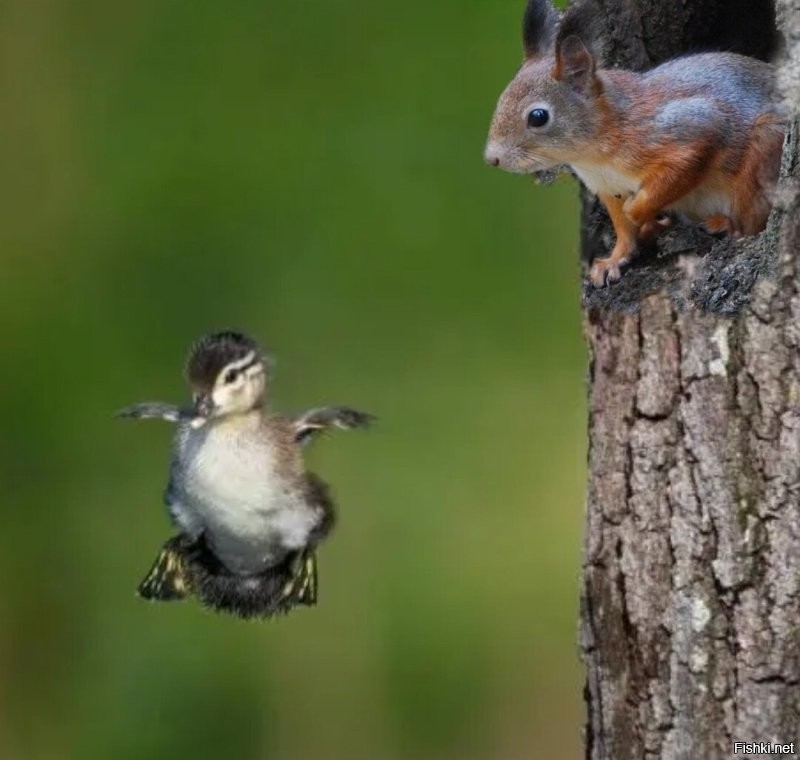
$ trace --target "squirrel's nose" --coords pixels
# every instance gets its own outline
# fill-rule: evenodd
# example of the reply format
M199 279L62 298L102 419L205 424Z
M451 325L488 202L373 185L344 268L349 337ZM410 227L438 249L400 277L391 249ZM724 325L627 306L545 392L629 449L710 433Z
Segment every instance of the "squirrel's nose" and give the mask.
M487 163L492 166L498 167L500 164L500 159L499 152L494 144L487 146L484 154L484 158Z

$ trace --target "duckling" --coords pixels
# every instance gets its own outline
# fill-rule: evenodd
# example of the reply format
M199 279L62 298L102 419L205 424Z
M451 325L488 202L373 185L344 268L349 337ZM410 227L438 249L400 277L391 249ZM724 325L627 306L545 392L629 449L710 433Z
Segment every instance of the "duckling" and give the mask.
M193 394L193 404L186 409L162 402L142 402L120 410L119 416L137 419L163 419L177 424L165 501L170 517L180 532L168 540L138 590L143 598L164 601L196 596L206 607L242 617L269 617L301 605L315 605L317 597L316 547L330 533L336 512L326 482L304 468L302 448L328 428L348 430L368 427L374 416L348 407L320 407L291 418L271 412L267 403L271 361L254 340L239 332L227 331L204 336L191 348L185 373Z

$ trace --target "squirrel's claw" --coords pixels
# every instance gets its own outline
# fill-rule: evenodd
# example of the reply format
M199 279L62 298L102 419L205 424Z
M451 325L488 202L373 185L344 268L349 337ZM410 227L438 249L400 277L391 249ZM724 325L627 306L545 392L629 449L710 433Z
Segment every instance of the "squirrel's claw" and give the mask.
M596 259L593 263L589 273L589 278L592 284L596 288L601 288L614 282L618 281L621 277L621 267L627 263L627 259L619 259L615 260L611 257L608 258Z

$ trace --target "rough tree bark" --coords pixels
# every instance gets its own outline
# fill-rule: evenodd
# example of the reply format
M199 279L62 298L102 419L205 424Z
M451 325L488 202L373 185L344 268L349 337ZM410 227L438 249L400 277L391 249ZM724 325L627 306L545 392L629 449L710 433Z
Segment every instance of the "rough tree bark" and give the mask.
M606 14L606 56L610 64L643 67L688 50L730 49L764 57L773 54L775 17L784 35L782 83L792 110L779 195L768 229L760 237L738 242L716 241L693 228L677 228L612 288L583 294L590 359L589 482L581 618L581 646L586 669L586 757L595 760L635 758L733 758L733 741L794 742L800 751L800 261L800 167L797 114L800 110L800 0L703 0L600 0ZM588 198L584 205L584 252L587 258L607 248L611 236L601 210Z

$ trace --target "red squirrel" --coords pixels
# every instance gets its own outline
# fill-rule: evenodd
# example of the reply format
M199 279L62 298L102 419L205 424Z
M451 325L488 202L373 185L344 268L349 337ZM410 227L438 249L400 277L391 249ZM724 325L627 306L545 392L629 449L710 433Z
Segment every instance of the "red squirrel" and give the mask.
M671 222L666 213L675 212L704 223L709 232L751 236L765 229L778 176L787 119L776 93L774 68L768 63L733 53L702 53L673 59L645 72L598 68L592 49L598 12L592 1L571 4L561 19L548 0L529 0L523 18L524 63L500 97L491 125L485 156L487 163L517 173L533 173L566 164L605 205L616 234L616 244L608 257L594 260L588 277L597 288L620 279L622 266L631 261L639 241L652 239Z

